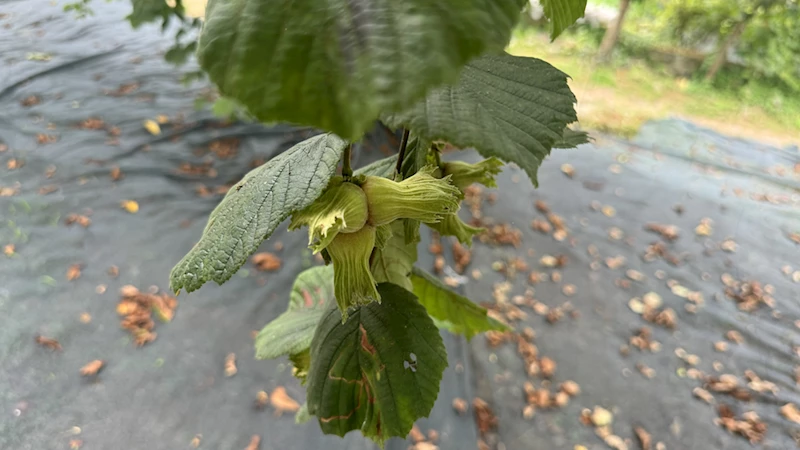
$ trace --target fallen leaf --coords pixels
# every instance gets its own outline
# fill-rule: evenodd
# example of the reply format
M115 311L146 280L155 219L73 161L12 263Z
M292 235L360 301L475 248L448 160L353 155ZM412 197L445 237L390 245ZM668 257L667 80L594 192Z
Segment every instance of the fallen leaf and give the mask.
M695 233L699 236L711 236L713 232L712 224L712 220L708 218L703 218L700 222L695 229Z
M136 214L139 210L139 206L138 202L131 200L125 200L120 203L120 204L123 209L132 214Z
M151 134L155 136L160 135L161 133L161 129L158 123L158 122L148 119L147 119L143 121L143 127Z
M156 122L159 124L166 124L169 122L169 118L167 115L161 114L156 116Z
M35 338L35 342L40 345L51 350L62 350L62 347L58 341L54 339L45 337L38 334Z
M113 181L117 181L123 178L124 176L119 166L115 166L111 168L110 174L111 178Z
M452 406L455 411L460 415L464 415L468 409L468 405L467 401L461 398L455 398L452 402Z
M498 424L498 420L489 406L487 402L479 398L475 398L473 401L473 408L478 429L481 435L482 436L488 432L496 428Z
M260 443L261 439L259 435L253 435L248 445L245 449L246 450L259 450Z
M300 406L297 402L288 395L284 387L280 386L273 390L270 396L270 403L275 409L275 415L280 416L285 412L293 413L299 410Z
M574 177L575 171L574 167L571 164L565 163L561 165L561 170L567 177L572 178Z
M639 441L642 450L651 450L652 440L651 436L642 426L638 426L633 429Z
M15 245L13 244L6 244L3 249L3 253L8 257L14 256L15 252Z
M101 360L94 360L83 366L80 370L80 374L84 376L92 376L97 374L104 366L104 362Z
M260 408L264 408L268 403L269 397L267 393L267 392L262 390L257 393L256 398L256 407L260 409Z
M780 409L781 414L787 419L800 425L800 409L792 403L788 403L783 406Z
M87 229L90 224L91 224L91 220L88 216L76 214L73 213L66 216L65 219L65 224L70 225L76 223Z
M79 278L81 275L82 263L71 264L66 273L66 279L69 281L73 281Z
M26 107L31 107L37 105L41 103L41 98L36 95L32 95L27 97L20 102L21 106Z
M230 353L225 357L224 369L224 373L226 377L231 377L235 375L238 371L236 364L236 356L234 353Z
M258 269L262 271L276 271L280 269L282 264L281 258L274 254L269 252L263 252L254 254L251 258L251 261L255 264Z

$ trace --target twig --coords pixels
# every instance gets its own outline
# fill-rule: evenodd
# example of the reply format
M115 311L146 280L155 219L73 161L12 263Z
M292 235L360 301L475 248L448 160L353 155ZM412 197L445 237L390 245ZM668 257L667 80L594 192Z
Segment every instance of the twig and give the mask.
M352 144L349 144L344 151L343 158L342 175L345 180L349 180L353 176L353 171L351 167L351 160Z
M398 155L396 169L396 173L400 174L401 172L405 154L409 138L410 130L405 128L402 138Z

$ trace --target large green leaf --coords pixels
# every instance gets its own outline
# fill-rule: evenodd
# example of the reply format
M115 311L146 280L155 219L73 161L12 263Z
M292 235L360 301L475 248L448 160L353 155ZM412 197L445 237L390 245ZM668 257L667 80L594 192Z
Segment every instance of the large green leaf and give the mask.
M280 223L295 211L302 209L311 204L322 192L333 175L347 142L332 134L322 134L303 141L249 173L231 189L212 213L200 240L172 270L170 280L171 289L177 293L184 287L189 293L200 288L205 282L212 280L220 284L228 280L258 248L262 241L269 237Z
M390 224L392 235L386 242L384 248L374 250L371 261L371 270L377 283L389 282L411 291L412 287L409 277L413 266L417 259L417 242L406 243L406 230L404 225L406 221L402 220L396 220Z
M500 50L507 44L512 28L518 20L523 0L211 0L206 11L206 22L200 37L198 56L201 65L222 93L244 103L259 120L289 122L313 126L334 132L349 140L356 140L370 128L381 111L404 109L420 99L430 88L456 79L459 71L468 60L489 50Z
M483 56L472 61L464 69L457 84L436 89L415 106L400 113L384 115L382 121L392 127L406 127L419 136L432 140L445 140L459 147L473 147L486 157L495 156L506 162L514 162L524 169L535 185L537 169L555 143L562 140L566 125L577 120L574 104L576 100L567 83L567 75L542 60L500 54Z
M295 281L291 292L289 305L287 310L263 328L256 338L255 345L257 359L275 358L287 354L297 354L309 348L316 326L320 319L334 303L333 266L317 266L306 270L299 274Z
M387 283L377 286L383 301L356 308L343 325L339 310L332 309L320 322L311 347L311 365L307 380L308 393L307 402L309 412L317 417L324 433L344 436L348 431L360 429L364 435L380 443L393 436L405 437L417 419L428 416L437 397L443 372L447 365L445 348L438 330L425 310L411 293L401 287Z
M551 23L551 39L555 39L559 35L568 27L584 16L585 9L587 4L587 0L541 0L544 13L549 19Z
M488 316L486 309L477 305L467 298L455 293L434 276L423 270L414 267L411 279L413 286L413 292L439 327L444 328L453 333L462 334L468 339L477 334L492 330L505 331L509 328L504 324Z

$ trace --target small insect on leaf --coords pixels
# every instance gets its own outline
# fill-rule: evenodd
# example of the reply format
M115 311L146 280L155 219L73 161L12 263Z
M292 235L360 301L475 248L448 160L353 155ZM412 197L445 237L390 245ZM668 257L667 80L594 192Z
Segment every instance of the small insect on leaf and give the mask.
M158 122L151 120L148 119L143 121L143 125L146 130L151 134L155 136L160 135L161 133L161 129L158 123Z
M128 212L132 214L136 214L139 210L139 206L138 202L131 200L125 200L120 203L121 207Z
M285 388L280 386L275 388L270 396L270 403L275 409L275 415L280 416L285 412L293 413L298 411L300 407L299 403L287 395Z
M39 335L35 336L35 342L40 345L51 350L58 350L58 351L62 350L62 346L57 340Z
M94 360L84 365L80 370L80 374L83 376L93 376L99 373L99 372L105 365L104 361L100 360Z

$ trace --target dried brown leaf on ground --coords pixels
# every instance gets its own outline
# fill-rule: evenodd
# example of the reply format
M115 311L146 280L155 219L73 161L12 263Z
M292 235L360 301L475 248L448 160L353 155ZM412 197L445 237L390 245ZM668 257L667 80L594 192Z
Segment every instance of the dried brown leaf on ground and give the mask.
M280 269L282 265L281 258L274 254L269 252L260 252L262 253L257 253L252 256L251 260L258 270L265 271L276 271Z
M737 344L741 344L744 342L744 338L742 337L741 333L735 330L729 330L726 334L726 339L727 339L732 342Z
M140 86L138 82L131 82L122 84L117 88L113 90L104 90L105 95L117 97L127 95L137 90Z
M214 140L209 144L208 148L218 159L230 159L237 155L240 143L239 138L232 137Z
M471 251L468 247L464 246L457 242L454 242L451 249L453 257L455 264L455 269L457 273L462 274L471 261Z
M479 242L489 245L511 245L517 248L521 245L522 235L522 231L506 223L502 223L486 227L486 230L478 236Z
M113 166L110 172L110 176L113 181L118 181L125 177L121 170L119 166Z
M634 431L638 439L640 444L641 450L651 450L652 444L652 438L650 434L641 426L636 426L638 427L634 427Z
M155 340L158 334L153 331L155 323L152 317L154 313L158 319L164 322L169 322L174 316L178 303L176 298L167 294L147 293L142 292L134 286L125 284L120 290L120 299L117 305L117 313L122 317L120 326L130 332L136 346L142 346ZM150 292L157 292L158 288L154 287Z
M41 346L53 350L61 351L62 347L60 343L55 339L46 337L38 334L35 338L35 342Z
M58 140L57 136L42 133L38 133L36 137L37 143L41 145L50 144L54 143Z
M473 406L476 423L481 436L497 428L498 420L487 402L480 398L476 397L473 401Z
M20 191L20 186L18 183L17 185L10 187L0 187L0 197L10 197L18 195Z
M680 231L678 227L674 225L669 225L654 223L649 223L645 225L645 230L657 233L663 238L669 241L674 241L679 237Z
M246 450L259 450L260 446L261 439L259 435L253 435L248 445L245 449Z
M461 398L454 398L452 402L452 406L455 412L460 415L464 415L467 411L468 409L468 405L467 401Z
M569 380L564 382L560 385L560 390L565 393L571 397L574 397L580 394L581 390L579 384L573 381Z
M713 404L715 400L712 394L708 391L704 389L699 387L695 387L692 392L694 396L700 399L709 404Z
M780 412L786 419L798 424L800 424L800 410L797 406L792 403L787 403L780 408Z
M270 395L270 403L275 410L275 416L281 416L284 412L293 413L298 411L300 407L299 403L289 396L284 387L279 386L274 389Z
M731 407L722 403L718 408L718 412L719 418L714 421L732 433L745 437L752 445L763 441L768 426L763 422L755 412L746 412L741 415L741 419L737 419Z
M80 370L80 374L83 376L93 376L97 374L105 365L104 361L97 359L99 360L94 360L90 362L83 366Z
M105 123L102 119L98 118L88 118L77 124L77 127L81 129L88 130L100 130L105 128Z
M71 225L75 223L85 228L87 228L91 223L91 219L87 216L73 213L65 217L65 225Z
M425 441L426 437L425 436L420 430L416 424L415 423L409 433L409 436L414 443L418 443L424 441Z
M76 263L71 265L66 272L66 279L69 281L73 281L81 277L82 263Z
M37 95L31 95L27 97L20 101L21 106L26 107L31 107L37 105L41 103L41 97Z
M772 289L770 285L763 286L759 281L739 281L727 274L723 274L723 283L726 285L725 294L736 302L739 309L745 312L752 312L764 305L774 309L775 301L770 292Z
M238 370L236 364L236 357L235 353L230 353L225 357L224 368L224 375L227 377L231 377L237 374Z
M255 403L256 407L260 409L265 407L268 403L269 397L267 393L267 392L262 390L257 393Z

